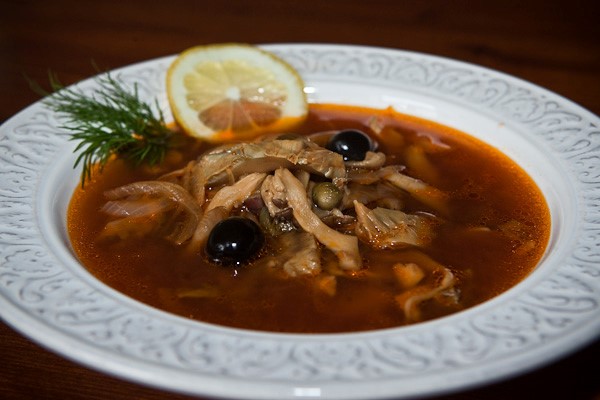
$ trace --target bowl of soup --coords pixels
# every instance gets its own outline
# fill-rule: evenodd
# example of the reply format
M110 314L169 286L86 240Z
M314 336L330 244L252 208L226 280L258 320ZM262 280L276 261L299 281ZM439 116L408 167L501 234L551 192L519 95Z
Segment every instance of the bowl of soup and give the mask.
M155 168L135 168L115 160L82 189L68 133L60 128L60 118L37 103L3 125L9 155L3 159L3 203L10 207L5 232L2 290L3 317L27 335L58 352L90 366L134 381L184 393L237 398L329 398L402 397L446 392L510 376L550 361L594 338L600 325L594 248L598 241L593 200L599 189L595 178L598 118L573 103L543 89L501 73L447 59L388 49L327 45L272 45L264 47L290 62L304 78L310 106L308 118L292 132L274 132L250 141L222 144L191 143L166 157L166 163ZM156 97L168 116L164 77L172 56L114 71L124 81L137 83L145 96ZM82 90L92 90L94 80L81 83Z

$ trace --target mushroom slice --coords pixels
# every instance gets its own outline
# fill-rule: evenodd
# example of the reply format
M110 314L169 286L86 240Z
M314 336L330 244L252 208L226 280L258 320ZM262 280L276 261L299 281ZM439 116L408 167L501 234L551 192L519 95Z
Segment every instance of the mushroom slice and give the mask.
M278 215L287 205L285 187L280 178L276 175L267 175L262 184L260 190L262 200L268 210L271 217Z
M395 298L396 304L404 314L408 322L416 322L422 320L421 305L427 301L434 301L445 307L458 307L460 290L456 286L458 281L450 269L434 260L424 253L418 250L413 249L401 252L398 256L399 262L393 267L399 286L403 290Z
M343 181L346 175L346 170L342 156L336 153L321 147L303 138L293 140L281 139L266 139L258 142L233 144L220 146L206 153L199 158L198 163L201 167L202 181L209 185L221 184L231 179L236 179L244 175L255 172L271 172L279 168L296 168L327 177L335 181Z
M362 262L358 247L358 240L355 236L345 235L327 226L317 215L312 212L309 200L303 184L287 169L279 169L275 171L275 175L279 177L285 186L286 190L288 203L292 207L294 217L300 226L307 232L313 234L318 241L324 245L334 253L338 259L341 268L345 270L359 270L362 266Z
M391 173L384 174L383 178L395 186L408 192L411 196L445 216L449 215L448 202L448 197L446 193L420 180L401 173L397 171L390 170Z
M420 306L424 301L432 299L450 289L454 286L456 279L450 270L441 266L430 273L434 276L431 283L420 285L413 288L395 297L396 303L403 311L407 320L413 322L422 320Z
M159 232L169 240L177 244L181 244L190 238L193 234L199 221L201 213L200 208L189 193L181 186L171 182L151 181L143 181L125 185L108 191L103 194L109 201L104 205L103 211L122 218L108 222L105 230L106 236L121 235L117 231L125 229L140 236L154 232ZM142 225L140 221L146 221Z
M242 178L232 185L221 188L212 198L206 208L206 212L218 207L223 207L229 211L234 207L241 204L256 191L267 175L264 173L252 173Z
M360 168L370 170L376 170L383 167L386 161L386 156L384 153L380 152L367 151L366 155L364 160L360 161L345 161L345 166L353 168Z
M356 235L364 242L377 249L399 248L411 245L421 247L427 245L432 239L435 220L426 215L417 215L407 214L399 210L393 210L378 207L372 210L355 200L354 204L357 217L357 223L355 229Z
M291 231L278 236L274 244L277 248L277 253L274 257L277 264L282 266L283 270L290 276L311 275L315 275L321 272L320 251L317 242L311 233L300 231Z
M258 187L267 175L263 173L254 173L244 177L232 185L224 187L218 190L207 205L204 213L198 223L188 247L188 251L197 251L205 244L212 229L219 222L227 217L233 208L241 204L256 191Z

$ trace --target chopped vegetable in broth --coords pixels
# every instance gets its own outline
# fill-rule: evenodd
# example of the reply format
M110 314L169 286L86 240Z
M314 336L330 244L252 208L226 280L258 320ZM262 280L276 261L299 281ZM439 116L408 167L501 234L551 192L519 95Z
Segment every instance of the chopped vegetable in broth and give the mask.
M542 194L530 177L504 154L466 134L432 122L385 110L326 104L312 104L307 120L292 133L271 134L250 142L209 145L182 136L180 145L168 151L161 166L136 167L124 160L114 159L84 187L75 190L68 212L68 229L75 252L89 271L111 287L142 302L177 315L219 325L265 331L307 333L352 332L401 326L442 317L484 302L517 284L535 268L546 248L550 230L550 214Z

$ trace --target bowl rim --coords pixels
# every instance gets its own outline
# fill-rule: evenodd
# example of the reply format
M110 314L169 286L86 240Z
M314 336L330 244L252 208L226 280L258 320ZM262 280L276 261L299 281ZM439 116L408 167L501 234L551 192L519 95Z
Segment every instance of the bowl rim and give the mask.
M506 129L533 139L530 146L540 146L551 153L550 164L564 174L561 181L567 185L555 196L571 196L555 212L557 228L569 227L567 233L555 231L577 248L561 254L550 253L553 274L548 275L549 266L535 270L522 284L481 305L448 317L411 326L367 332L309 335L255 332L214 326L176 317L141 304L99 283L81 268L61 243L55 229L61 216L55 213L69 187L64 177L69 158L53 159L55 153L66 154L73 150L57 120L37 102L1 125L0 130L9 139L9 152L0 158L0 168L8 173L0 181L0 202L17 205L16 212L7 216L3 231L26 241L4 240L0 245L5 264L0 271L0 313L5 321L43 346L90 367L140 383L184 393L239 397L289 398L315 396L326 398L377 398L442 393L491 382L518 374L552 361L594 340L600 331L599 286L589 278L600 275L595 252L586 253L583 245L598 245L598 236L592 233L598 226L590 199L598 198L599 186L593 175L597 143L592 126L600 126L599 118L571 101L530 83L496 71L450 59L414 52L362 46L323 44L276 44L262 46L289 61L310 82L357 83L384 87L392 81L394 90L410 92L418 98L436 95L439 100L467 110L475 109L491 121L505 120ZM175 56L167 56L114 70L126 79L143 78L146 92L160 92L162 74ZM72 306L57 306L66 300L93 301L95 310ZM123 345L135 339L145 340L148 345L123 350ZM245 366L234 366L232 356L243 349ZM157 344L162 333L169 339L171 348ZM92 78L77 85L86 90L94 85ZM265 365L253 365L250 358L261 356ZM40 307L36 295L56 308ZM186 360L182 349L197 352ZM572 149L580 140L588 140L588 145ZM115 304L130 308L121 314ZM474 342L462 344L461 335ZM356 355L350 361L344 350ZM36 149L32 152L22 147L26 144ZM572 321L548 321L556 317ZM426 373L418 380L414 372ZM564 139L565 132L576 139ZM217 347L217 354L206 348ZM19 190L9 188L16 182ZM116 335L108 339L100 334ZM280 363L276 369L268 363ZM534 314L521 315L525 310Z

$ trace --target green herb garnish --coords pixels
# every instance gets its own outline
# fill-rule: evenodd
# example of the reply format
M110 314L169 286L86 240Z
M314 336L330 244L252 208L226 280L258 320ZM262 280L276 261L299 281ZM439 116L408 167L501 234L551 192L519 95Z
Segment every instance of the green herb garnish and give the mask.
M90 178L95 164L102 168L114 154L132 160L137 165L144 163L154 165L162 161L173 133L165 124L163 114L156 101L154 107L139 98L137 84L133 86L133 91L128 91L124 84L108 74L102 75L96 80L100 87L89 96L75 89L64 88L55 75L50 74L50 84L54 93L42 102L47 106L65 117L66 122L60 127L72 132L71 140L80 141L74 152L79 153L73 168L82 165L81 183L83 187ZM39 87L32 85L34 89L46 95Z

